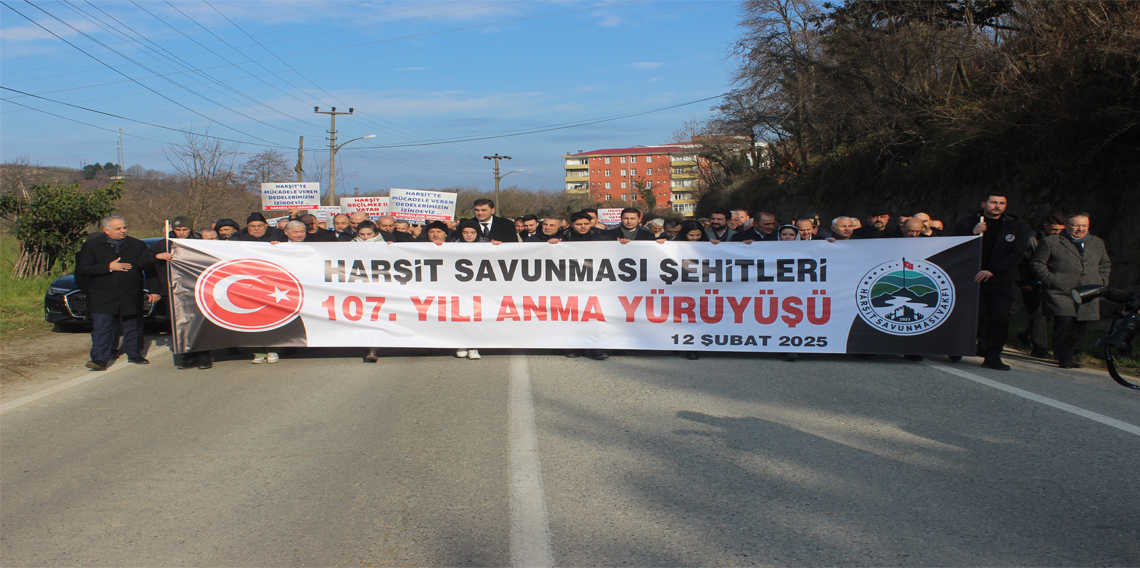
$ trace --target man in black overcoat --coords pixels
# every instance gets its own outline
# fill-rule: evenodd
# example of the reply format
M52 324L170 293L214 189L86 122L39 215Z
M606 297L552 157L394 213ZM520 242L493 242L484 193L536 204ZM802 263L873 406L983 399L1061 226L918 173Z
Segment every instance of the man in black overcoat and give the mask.
M77 253L75 275L87 293L89 314L93 323L91 357L86 366L91 369L101 371L106 369L115 342L117 326L122 328L123 350L128 354L128 361L135 364L149 364L142 355L143 337L144 269L156 265L157 255L148 249L143 241L128 236L128 225L122 217L112 216L102 222L102 234L89 239ZM162 260L169 260L169 253L162 253ZM158 295L153 295L152 301L157 301Z

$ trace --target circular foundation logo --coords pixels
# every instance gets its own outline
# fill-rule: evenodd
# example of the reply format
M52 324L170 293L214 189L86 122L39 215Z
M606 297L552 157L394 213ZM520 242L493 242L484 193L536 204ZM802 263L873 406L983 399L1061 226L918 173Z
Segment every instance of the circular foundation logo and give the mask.
M267 331L281 327L293 320L299 313L303 304L303 289L297 278L279 265L262 260L243 259L222 262L210 266L199 278L195 286L195 296L199 306L210 321L226 329L246 332Z
M879 330L893 335L906 336L918 335L931 331L946 321L954 307L955 293L953 282L939 266L925 261L910 261L904 259L885 262L873 268L860 281L857 289L856 300L859 314L866 323Z

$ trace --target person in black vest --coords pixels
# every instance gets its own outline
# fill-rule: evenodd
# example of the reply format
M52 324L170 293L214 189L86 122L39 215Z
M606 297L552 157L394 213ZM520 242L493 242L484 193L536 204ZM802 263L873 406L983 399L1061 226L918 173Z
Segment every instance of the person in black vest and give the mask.
M519 242L519 236L512 221L502 217L495 216L495 203L489 199L476 199L473 204L475 219L479 224L481 236L489 239L493 242Z
M990 192L982 203L982 210L957 222L952 229L953 236L982 235L981 270L974 279L981 284L979 330L979 351L985 358L982 366L997 370L1010 370L1009 366L1002 362L1001 355L1009 333L1009 314L1016 296L1015 283L1019 278L1018 267L1025 250L1026 227L1014 216L1006 212L1008 201L1003 194Z
M652 241L657 239L652 232L645 228L640 226L641 214L640 210L630 207L622 210L621 215L621 225L602 232L600 240L618 241L625 244L632 240L643 241Z
M891 233L888 229L891 216L887 208L879 206L867 208L867 223L861 227L854 230L851 237L853 239L862 239L885 238L889 237Z
M142 354L143 335L144 269L154 266L157 262L155 253L149 250L142 241L128 236L127 222L121 216L111 216L102 222L102 233L86 241L76 256L75 274L82 288L86 290L88 299L88 311L93 324L90 360L85 367L98 371L106 370L118 329L122 329L123 347L131 364L149 364ZM168 252L156 257L166 261L172 258ZM151 294L151 302L159 299L158 294Z

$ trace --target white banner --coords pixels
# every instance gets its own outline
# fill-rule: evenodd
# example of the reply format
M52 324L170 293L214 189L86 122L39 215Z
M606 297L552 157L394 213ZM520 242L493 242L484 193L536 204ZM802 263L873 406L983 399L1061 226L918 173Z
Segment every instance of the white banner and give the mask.
M172 283L177 350L181 351L236 346L296 345L319 346L489 348L572 348L823 353L973 354L978 300L979 238L948 237L828 242L687 243L619 242L492 244L484 243L281 243L173 240Z
M342 211L346 214L350 214L357 211L366 213L374 221L378 220L381 216L389 215L389 197L342 197L340 200Z
M265 211L282 210L287 210L291 208L306 209L314 209L320 206L320 184L316 182L286 182L282 183L261 183L262 207Z
M402 189L392 188L390 192L389 201L389 214L397 219L410 220L422 220L431 221L435 220L448 221L454 220L455 214L457 194L442 192Z

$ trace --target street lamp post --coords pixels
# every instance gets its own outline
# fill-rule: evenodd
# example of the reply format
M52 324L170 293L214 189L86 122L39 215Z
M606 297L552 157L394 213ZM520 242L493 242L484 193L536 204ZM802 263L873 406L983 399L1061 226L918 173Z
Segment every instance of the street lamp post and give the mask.
M314 112L318 114L329 114L331 119L329 143L330 154L329 165L329 205L335 205L335 156L337 152L346 145L352 142L363 139L374 138L376 135L370 135L354 139L336 146L336 137L337 131L335 125L335 119L338 114L353 114L354 109L350 108L348 112L337 112L336 107L332 107L332 111L320 111L318 107L314 107Z
M500 207L499 196L500 180L508 175L512 173L517 173L523 171L522 169L510 172L506 174L500 175L499 161L503 159L513 159L509 156L501 156L496 153L494 156L484 156L484 159L493 160L495 164L494 168L495 188L495 201L496 207Z
M350 140L334 147L330 146L330 161L329 184L329 206L335 205L335 156L338 151L346 145L352 142L364 139L374 138L376 135L373 134Z

